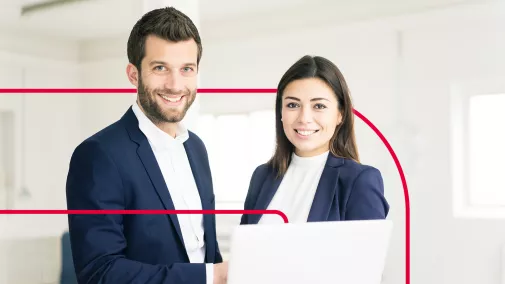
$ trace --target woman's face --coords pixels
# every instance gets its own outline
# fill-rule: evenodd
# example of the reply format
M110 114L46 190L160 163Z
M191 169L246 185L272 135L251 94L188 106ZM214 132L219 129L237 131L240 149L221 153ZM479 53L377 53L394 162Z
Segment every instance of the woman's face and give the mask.
M319 155L329 150L329 142L333 135L337 125L341 122L341 115L338 109L338 104L336 96L331 88L323 81L317 78L304 79L296 80L288 84L283 92L282 103L282 121L284 132L288 139L295 147L295 152L298 156L307 157Z

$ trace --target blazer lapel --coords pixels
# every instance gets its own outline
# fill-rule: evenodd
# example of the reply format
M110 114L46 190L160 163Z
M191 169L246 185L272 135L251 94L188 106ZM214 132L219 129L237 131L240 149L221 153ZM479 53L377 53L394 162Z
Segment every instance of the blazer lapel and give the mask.
M343 158L338 158L334 156L330 153L325 166L318 185L307 221L312 222L324 221L328 220L328 216L330 215L330 210L333 203L335 199L335 195L338 189L339 168L344 162Z
M192 171L199 194L202 201L202 209L208 209L209 204L205 204L207 203L203 201L209 201L210 198L209 193L210 188L206 188L204 183L202 179L202 175L204 172L203 166L201 162L203 162L198 160L198 155L195 151L192 137L191 133L189 138L184 145L186 152Z
M175 208L168 189L162 174L155 157L150 146L147 140L141 144L138 149L137 152L154 186L156 191L164 206L166 210L174 210ZM175 229L183 245L184 243L179 222L176 214L169 214L169 217L173 223Z
M130 135L130 138L139 145L137 153L146 170L153 185L166 210L174 210L175 208L168 189L156 159L148 141L138 127L138 122L131 107L123 117L126 123L126 127ZM184 242L179 222L176 214L169 214L170 221L171 220L181 242L184 246Z
M214 209L213 203L214 201L212 196L209 196L211 184L205 183L201 176L205 173L202 162L198 160L198 155L194 148L193 140L190 132L190 137L184 145L187 155L192 171L198 191L199 191L202 207L203 210L210 210ZM209 240L209 236L214 235L214 227L212 222L213 220L212 215L208 214L203 214L204 232L205 232L204 237L206 245L206 262L214 262L214 253L216 249L215 246L216 242Z
M275 173L271 172L267 177L260 190L260 192L256 202L253 206L256 210L266 210L268 207L279 187L282 180L282 178L275 178ZM260 220L263 214L253 214L249 216L250 224L257 224Z

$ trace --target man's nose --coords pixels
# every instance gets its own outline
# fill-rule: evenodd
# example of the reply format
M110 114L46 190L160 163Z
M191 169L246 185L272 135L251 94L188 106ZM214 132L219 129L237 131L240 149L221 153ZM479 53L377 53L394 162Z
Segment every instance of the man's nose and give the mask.
M182 75L176 72L170 72L166 77L164 87L167 89L173 90L177 92L180 91L182 91L184 87Z

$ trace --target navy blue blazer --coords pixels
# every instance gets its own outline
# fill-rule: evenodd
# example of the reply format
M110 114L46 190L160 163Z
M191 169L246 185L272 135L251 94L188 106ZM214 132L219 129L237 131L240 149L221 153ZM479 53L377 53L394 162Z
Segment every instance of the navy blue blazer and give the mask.
M357 220L386 219L389 209L389 205L384 196L383 180L380 171L373 167L360 164L348 159L336 157L330 153L318 184L307 222ZM277 173L270 165L264 164L257 167L253 173L244 205L244 210L263 210L267 209L283 178L276 178ZM262 214L244 214L241 219L241 224L258 224Z
M97 214L95 215L69 215L68 219L73 261L79 283L99 283L103 284L134 283L167 284L179 283L206 284L205 264L191 264L185 249L177 215L135 215L115 215ZM146 209L173 210L174 206L166 184L153 152L147 139L138 127L138 120L130 107L121 119L87 139L76 148L72 156L69 169L66 188L67 209L106 209L127 210ZM203 143L194 133L190 132L189 138L184 144L202 201L202 208L206 210L215 210L214 193L207 152ZM204 215L204 223L207 263L220 263L222 259L217 242L214 215Z

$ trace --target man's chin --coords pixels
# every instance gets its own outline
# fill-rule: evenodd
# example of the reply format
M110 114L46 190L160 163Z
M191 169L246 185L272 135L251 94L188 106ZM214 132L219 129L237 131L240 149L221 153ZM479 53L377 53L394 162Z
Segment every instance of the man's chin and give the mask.
M165 121L171 123L177 123L183 120L184 116L185 116L185 112L178 111L176 112L165 112L163 116L164 116Z

